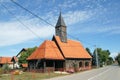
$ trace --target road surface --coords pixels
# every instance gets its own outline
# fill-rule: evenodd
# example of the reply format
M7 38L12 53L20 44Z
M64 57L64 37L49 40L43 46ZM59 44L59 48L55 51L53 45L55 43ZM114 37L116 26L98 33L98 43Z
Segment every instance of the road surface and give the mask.
M69 75L65 76L55 77L56 78L46 79L49 80L120 80L120 67L116 65L110 65L112 66L102 67L104 68L95 69L83 72Z

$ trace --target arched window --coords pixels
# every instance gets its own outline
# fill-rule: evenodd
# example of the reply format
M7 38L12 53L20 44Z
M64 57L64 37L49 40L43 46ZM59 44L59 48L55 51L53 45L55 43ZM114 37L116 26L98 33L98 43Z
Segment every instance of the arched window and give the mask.
M85 66L89 66L89 62L85 62Z

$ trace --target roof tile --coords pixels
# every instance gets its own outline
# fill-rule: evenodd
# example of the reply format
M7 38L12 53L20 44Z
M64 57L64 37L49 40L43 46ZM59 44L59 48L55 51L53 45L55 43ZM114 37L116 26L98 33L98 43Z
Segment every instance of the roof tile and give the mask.
M45 41L32 53L27 59L27 60L36 59L53 59L60 60L64 60L64 59L62 55L56 45L54 41L51 41L47 40Z
M59 36L55 36L55 38L59 46L62 51L62 52L66 59L67 58L91 58L91 56L89 54L84 48L80 42L72 40L68 40L67 43L60 42L62 41L60 40Z
M5 63L9 64L12 64L11 59L13 58L9 57L0 57L0 64L7 64Z

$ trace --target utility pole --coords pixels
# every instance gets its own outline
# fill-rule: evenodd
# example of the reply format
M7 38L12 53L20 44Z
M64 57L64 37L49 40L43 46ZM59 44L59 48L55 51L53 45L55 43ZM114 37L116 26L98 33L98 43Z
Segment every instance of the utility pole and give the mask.
M98 58L97 48L95 44L95 49L96 59L96 63L97 69L99 67Z

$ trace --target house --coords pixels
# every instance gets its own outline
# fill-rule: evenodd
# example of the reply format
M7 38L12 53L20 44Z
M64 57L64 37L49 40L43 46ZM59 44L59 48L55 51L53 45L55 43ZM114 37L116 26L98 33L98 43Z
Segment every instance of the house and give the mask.
M10 67L8 68L14 69L15 68L19 68L18 62L18 58L14 56L12 57L0 57L0 67L4 67L2 66L6 64Z
M3 65L8 64L9 68L11 68L12 70L13 66L13 62L11 62L12 57L0 57L0 67L3 67Z
M29 49L27 48L23 48L16 56L18 59L20 57L22 52L25 52Z
M16 56L13 56L11 60L11 61L13 64L13 69L19 68L18 59Z
M78 41L67 39L67 27L65 23L61 14L62 13L60 13L57 23L55 27L55 30L56 34L57 35L53 36L52 40L45 40L31 55L27 58L28 62L28 66L29 70L35 70L42 69L44 73L45 72L49 70L50 71L64 70L65 71L75 70L75 68L80 71L81 70L91 69L91 61L92 57L89 54L84 48L80 42Z

